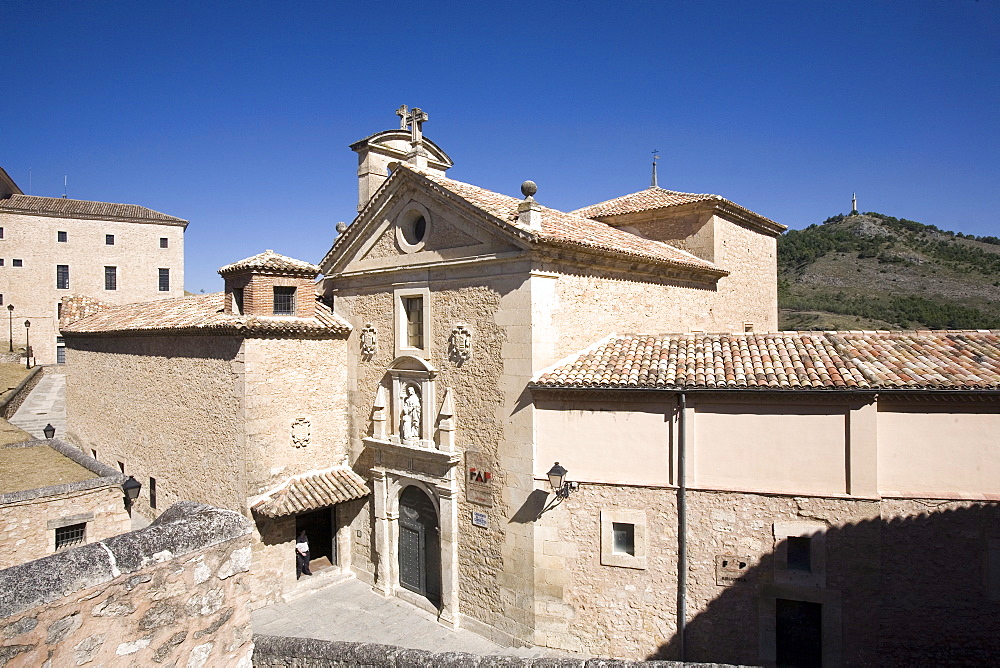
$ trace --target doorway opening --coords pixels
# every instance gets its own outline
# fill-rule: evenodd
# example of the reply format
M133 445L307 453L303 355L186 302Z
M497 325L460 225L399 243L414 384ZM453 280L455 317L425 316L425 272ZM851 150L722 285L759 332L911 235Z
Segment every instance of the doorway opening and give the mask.
M306 530L310 551L310 569L314 572L333 567L337 564L336 530L335 507L329 507L318 510L296 515L295 526L296 539L302 530Z
M401 586L425 597L437 608L441 608L441 555L438 516L435 506L430 498L422 489L412 485L405 488L399 498L399 529L398 552L399 580Z
M776 599L776 664L780 667L817 667L822 665L822 604L804 601L781 599Z

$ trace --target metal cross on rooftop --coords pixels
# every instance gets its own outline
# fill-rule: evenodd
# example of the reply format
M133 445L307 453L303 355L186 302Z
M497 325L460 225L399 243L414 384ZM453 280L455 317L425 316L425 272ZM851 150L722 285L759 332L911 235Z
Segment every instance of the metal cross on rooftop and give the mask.
M419 108L408 109L407 105L401 105L396 111L396 115L400 117L400 130L410 129L412 134L412 141L416 142L422 139L422 124L428 120L428 115Z
M652 164L652 171L651 182L650 187L658 187L658 183L656 165L658 158L659 160L658 150L653 150L652 153L653 157Z

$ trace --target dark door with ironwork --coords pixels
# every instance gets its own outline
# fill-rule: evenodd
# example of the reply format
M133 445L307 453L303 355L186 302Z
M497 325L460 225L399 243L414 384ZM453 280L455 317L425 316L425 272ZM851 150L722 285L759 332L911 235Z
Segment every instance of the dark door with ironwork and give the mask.
M400 497L398 559L401 586L424 596L436 606L440 606L441 595L440 550L438 519L435 507L428 495L416 486L409 486L402 493Z

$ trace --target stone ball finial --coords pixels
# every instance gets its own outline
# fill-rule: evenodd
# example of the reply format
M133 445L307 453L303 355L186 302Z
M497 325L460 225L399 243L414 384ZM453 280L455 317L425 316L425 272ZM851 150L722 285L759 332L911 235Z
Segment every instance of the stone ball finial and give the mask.
M346 231L348 227L346 223L342 221L336 224L336 230L338 234L342 234Z
M529 198L536 194L538 189L536 184L532 180L527 180L521 184L521 191L525 198Z

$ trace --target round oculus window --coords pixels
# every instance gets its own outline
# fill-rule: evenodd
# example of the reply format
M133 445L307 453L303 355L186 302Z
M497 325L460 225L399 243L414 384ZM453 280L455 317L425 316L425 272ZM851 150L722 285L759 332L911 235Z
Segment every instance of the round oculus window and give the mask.
M396 232L397 241L404 252L411 253L421 250L430 232L431 222L429 214L423 206L413 203L410 208L397 219Z
M408 245L414 246L420 243L424 239L427 229L427 223L424 215L418 215L409 219L402 227L403 236Z

